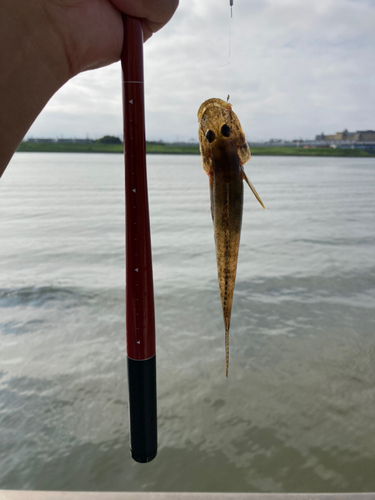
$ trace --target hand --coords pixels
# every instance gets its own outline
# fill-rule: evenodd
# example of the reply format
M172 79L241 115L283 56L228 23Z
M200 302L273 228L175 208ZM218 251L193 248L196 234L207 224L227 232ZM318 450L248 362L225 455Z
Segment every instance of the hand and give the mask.
M39 29L44 35L44 45L41 49L49 49L59 52L60 47L63 51L68 70L69 78L84 70L102 67L119 60L123 42L123 30L121 13L142 19L144 39L148 39L168 22L178 6L178 0L32 0L5 0L5 5L11 2L18 18L24 18L24 25L28 34L32 35Z
M121 13L142 19L142 25L145 40L149 39L153 34L160 29L170 20L178 5L178 0L41 0L27 3L33 4L31 11L36 12L35 4L39 5L39 11L44 14L46 20L59 36L61 43L64 48L69 69L69 75L73 76L84 70L101 67L119 60L123 43L123 30Z
M123 43L123 30L122 13L141 19L145 41L169 21L178 5L179 0L1 0L0 35L0 177L18 145L37 116L54 93L72 77L85 70L97 68L110 64L120 59Z

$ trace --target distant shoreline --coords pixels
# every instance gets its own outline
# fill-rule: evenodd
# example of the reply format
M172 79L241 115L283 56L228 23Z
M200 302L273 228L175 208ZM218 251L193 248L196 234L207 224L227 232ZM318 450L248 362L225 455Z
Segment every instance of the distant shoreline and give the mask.
M348 149L319 147L315 148L291 147L276 146L272 147L265 147L253 146L251 150L252 155L279 156L301 156L346 157L375 157L375 153L371 154L364 150L360 149ZM22 142L17 149L17 152L35 152L40 153L44 152L65 153L123 153L123 144L84 143L86 144L72 143L47 143L39 142L35 143L27 142ZM196 145L181 145L158 143L152 143L146 142L146 154L171 154L178 155L182 154L199 155L199 147Z

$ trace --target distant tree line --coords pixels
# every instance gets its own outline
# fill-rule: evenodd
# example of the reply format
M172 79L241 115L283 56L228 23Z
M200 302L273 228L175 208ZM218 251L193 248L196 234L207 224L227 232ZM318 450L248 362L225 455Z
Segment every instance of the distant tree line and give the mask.
M94 141L95 143L104 144L122 144L122 141L117 136L105 135L105 136L99 139Z

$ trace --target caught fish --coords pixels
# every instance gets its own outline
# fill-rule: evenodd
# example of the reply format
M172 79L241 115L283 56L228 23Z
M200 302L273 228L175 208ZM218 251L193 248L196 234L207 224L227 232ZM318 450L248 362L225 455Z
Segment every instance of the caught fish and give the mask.
M213 98L204 102L200 107L198 112L199 132L199 142L203 169L209 177L211 208L214 230L219 285L225 329L226 373L228 378L229 356L229 333L232 304L235 282L242 221L243 203L243 180L245 180L261 205L265 208L256 190L245 174L243 165L249 161L251 156L249 147L237 116L232 110L232 104L217 98Z

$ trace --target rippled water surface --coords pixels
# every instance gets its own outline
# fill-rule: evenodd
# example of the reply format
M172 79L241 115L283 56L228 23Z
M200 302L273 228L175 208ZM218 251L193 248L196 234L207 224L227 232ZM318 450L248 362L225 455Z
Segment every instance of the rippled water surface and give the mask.
M16 154L0 182L0 488L74 490L338 492L375 490L375 196L375 159L254 157L246 170L268 208L264 212L246 186L242 236L231 328L230 379L225 378L224 333L216 273L212 224L210 218L208 182L197 156L148 156L148 169L154 267L157 331L159 454L153 462L144 466L131 461L129 450L124 320L124 183L122 155L28 154Z

